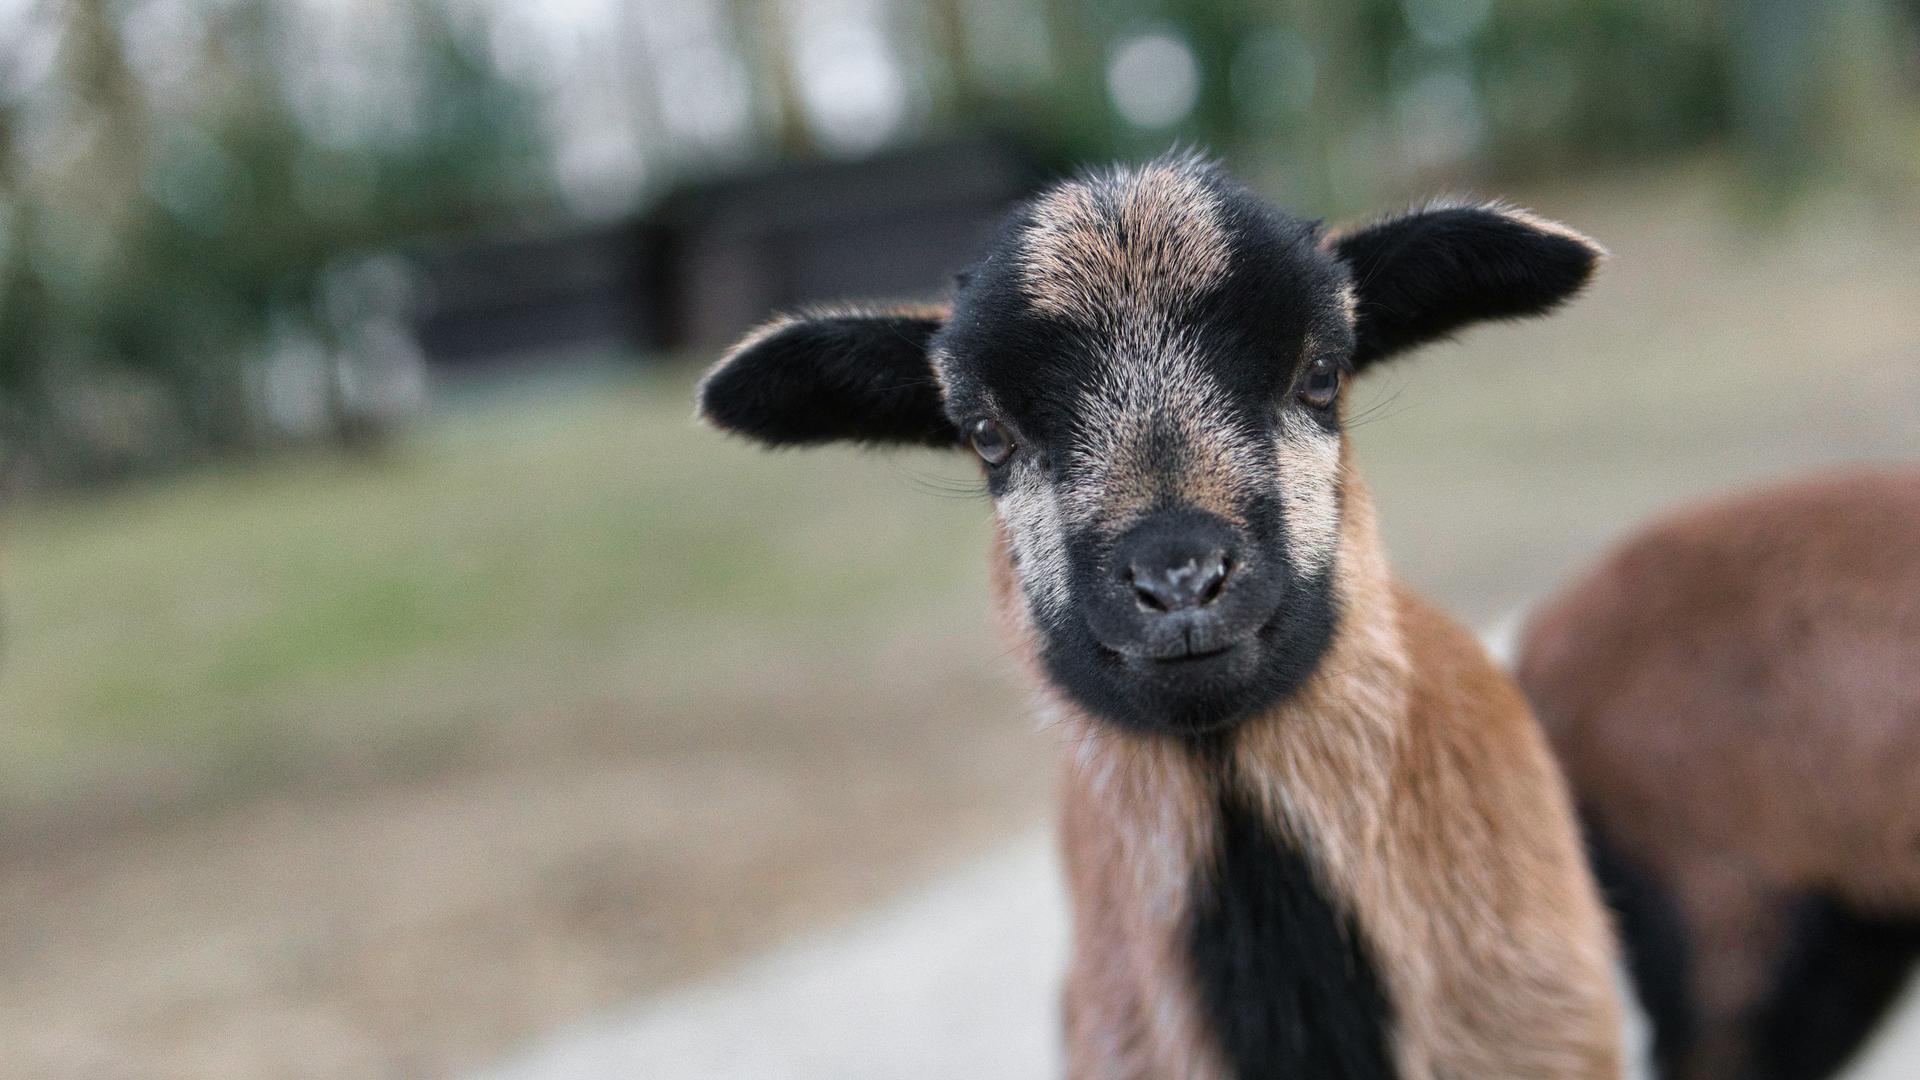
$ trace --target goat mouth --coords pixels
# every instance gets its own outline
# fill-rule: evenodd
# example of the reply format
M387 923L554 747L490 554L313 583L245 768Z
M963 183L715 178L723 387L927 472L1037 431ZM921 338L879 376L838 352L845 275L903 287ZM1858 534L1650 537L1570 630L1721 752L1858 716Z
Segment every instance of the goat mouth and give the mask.
M1185 637L1184 646L1180 651L1161 654L1149 654L1140 658L1154 665L1163 667L1184 665L1219 657L1238 649L1252 639L1253 635L1236 639L1220 644L1212 644L1202 647L1195 647L1189 632Z
M1158 640L1112 642L1093 636L1093 643L1102 655L1135 672L1169 671L1189 667L1197 667L1271 644L1280 617L1278 613L1264 623L1227 633L1218 625L1192 624L1181 627L1177 636L1158 636Z
M1167 632L1151 643L1123 635L1105 639L1084 623L1080 635L1062 633L1050 639L1047 660L1057 682L1095 715L1126 729L1189 736L1228 729L1267 707L1295 686L1305 670L1294 653L1301 647L1298 611L1280 603L1263 618L1228 635L1219 625L1191 637ZM1051 646L1066 646L1056 654Z
M1170 657L1157 657L1147 661L1159 669L1176 668L1196 664L1223 656L1237 648L1237 646L1228 646L1203 652L1196 652Z
M1258 632L1251 632L1223 641L1215 639L1196 644L1192 634L1184 635L1182 641L1159 649L1119 648L1101 644L1100 648L1126 669L1137 674L1149 674L1201 672L1229 663L1247 651L1258 647L1259 637Z

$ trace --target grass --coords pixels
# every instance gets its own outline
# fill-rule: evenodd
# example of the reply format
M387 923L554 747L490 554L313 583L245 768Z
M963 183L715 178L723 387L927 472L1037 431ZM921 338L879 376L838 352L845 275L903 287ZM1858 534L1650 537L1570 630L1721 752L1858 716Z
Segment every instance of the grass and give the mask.
M121 787L137 802L212 800L303 775L381 772L454 756L530 710L552 712L618 695L685 700L712 671L685 644L715 643L801 612L812 628L859 627L898 607L898 595L968 596L976 584L985 517L972 499L899 499L910 482L943 491L968 481L939 456L764 455L704 431L691 420L686 375L632 375L489 395L443 414L377 458L299 457L251 468L207 470L156 488L43 504L3 519L7 629L0 687L0 775L9 802L68 807Z

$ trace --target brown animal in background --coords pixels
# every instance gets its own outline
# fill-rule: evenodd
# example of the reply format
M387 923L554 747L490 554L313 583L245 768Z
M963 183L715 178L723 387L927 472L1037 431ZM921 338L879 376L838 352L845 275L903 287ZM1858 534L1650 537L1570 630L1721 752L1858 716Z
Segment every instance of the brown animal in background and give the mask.
M1909 469L1822 478L1688 509L1635 533L1594 569L1539 608L1523 632L1517 672L1568 772L1590 832L1603 884L1621 916L1630 964L1655 1024L1657 1054L1666 1076L1800 1080L1830 1075L1855 1051L1898 993L1920 955L1920 471Z
M1017 210L992 248L959 280L950 309L842 310L777 320L737 345L701 386L701 411L715 424L777 446L841 440L973 448L996 510L995 599L1069 740L1063 832L1075 928L1065 1003L1069 1075L1080 1080L1617 1078L1622 1067L1614 947L1563 783L1521 696L1470 637L1391 578L1341 424L1348 376L1475 321L1542 313L1585 284L1599 251L1571 230L1500 205L1434 205L1335 236L1271 208L1202 160L1175 157L1062 181Z

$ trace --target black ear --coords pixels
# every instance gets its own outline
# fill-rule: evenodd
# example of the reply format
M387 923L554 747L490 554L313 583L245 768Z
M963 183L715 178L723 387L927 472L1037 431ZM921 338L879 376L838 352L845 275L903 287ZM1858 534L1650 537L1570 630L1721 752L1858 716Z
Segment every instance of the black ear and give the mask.
M1436 205L1333 236L1327 244L1348 264L1356 292L1356 368L1427 343L1481 320L1541 315L1580 290L1606 253L1596 243L1571 229L1515 208L1491 205Z
M943 412L941 391L929 358L929 341L945 321L944 311L917 308L892 311L822 313L778 319L743 338L709 373L698 388L699 412L713 425L773 445L807 444L840 440L953 446L960 436Z

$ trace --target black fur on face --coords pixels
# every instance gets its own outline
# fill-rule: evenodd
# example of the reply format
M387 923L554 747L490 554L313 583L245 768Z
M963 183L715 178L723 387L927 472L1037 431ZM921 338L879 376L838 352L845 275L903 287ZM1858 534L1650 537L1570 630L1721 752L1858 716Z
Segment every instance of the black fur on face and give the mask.
M1010 539L1047 670L1055 684L1084 708L1127 727L1198 732L1230 724L1283 698L1312 670L1331 636L1338 508L1339 430L1337 411L1304 405L1294 392L1310 364L1346 368L1353 341L1345 270L1309 224L1277 213L1201 162L1178 158L1135 169L1086 176L1045 193L1014 218L956 295L952 318L934 341L949 416L963 429L977 418L991 418L1011 432L1018 451L986 474ZM1205 565L1216 552L1227 570L1217 595L1204 604L1164 611L1135 585L1158 568Z
M1500 207L1448 207L1410 213L1337 238L1270 207L1201 159L1179 155L1140 166L1084 174L1048 189L1014 213L993 245L956 286L950 311L848 312L777 322L738 345L702 385L701 408L717 425L777 444L834 439L950 444L974 436L1016 565L1043 661L1058 689L1093 713L1122 726L1193 733L1224 727L1277 703L1313 671L1340 618L1334 594L1341 533L1340 379L1360 365L1482 319L1545 310L1583 282L1598 251L1562 228Z

